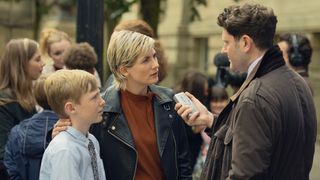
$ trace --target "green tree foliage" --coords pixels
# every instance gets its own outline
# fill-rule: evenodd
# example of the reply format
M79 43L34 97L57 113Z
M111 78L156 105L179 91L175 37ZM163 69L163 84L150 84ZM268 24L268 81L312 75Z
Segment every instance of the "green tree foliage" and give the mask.
M131 6L134 4L139 3L140 7L140 15L142 19L149 23L154 30L157 37L157 32L159 21L160 14L165 11L161 7L161 1L165 2L166 0L104 0L105 6L104 15L105 13L105 20L107 27L107 39L109 39L112 32L117 23L119 22L123 14L129 11ZM39 32L40 24L42 19L44 15L48 14L54 6L58 6L63 9L71 8L75 6L77 1L75 0L30 0L30 2L35 3L36 10L35 15L34 34L34 38L37 39ZM207 6L207 0L188 0L190 9L190 21L201 20L201 16L197 8L200 6ZM19 2L23 0L0 0L0 1L11 2ZM235 2L239 2L241 0L234 0Z
M160 14L164 11L161 7L160 5L162 0L140 0L140 12L141 18L149 24L152 28L154 30L155 36L158 36L158 27Z
M207 6L207 0L189 0L189 4L190 10L191 11L189 20L192 22L193 21L197 20L201 20L201 17L199 12L197 8L197 7L202 5L203 6Z
M133 4L137 3L137 0L104 0L105 5L104 8L105 21L107 29L107 35L106 33L107 40L109 40L115 26L117 25L121 18L124 13L129 12L130 8Z

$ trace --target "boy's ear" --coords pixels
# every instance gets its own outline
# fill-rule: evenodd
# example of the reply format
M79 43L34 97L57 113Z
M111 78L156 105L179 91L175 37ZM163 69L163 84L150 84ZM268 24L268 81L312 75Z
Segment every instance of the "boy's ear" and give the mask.
M66 114L70 115L71 114L75 111L75 108L73 103L69 101L67 102L66 103L64 107Z

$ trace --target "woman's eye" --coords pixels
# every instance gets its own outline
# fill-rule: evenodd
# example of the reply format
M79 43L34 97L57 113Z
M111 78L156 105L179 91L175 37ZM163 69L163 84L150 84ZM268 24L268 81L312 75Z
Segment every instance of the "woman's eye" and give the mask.
M143 61L143 63L147 63L148 62L150 58L148 57L146 57Z
M96 100L98 98L99 94L95 95L93 98L92 96L92 100Z

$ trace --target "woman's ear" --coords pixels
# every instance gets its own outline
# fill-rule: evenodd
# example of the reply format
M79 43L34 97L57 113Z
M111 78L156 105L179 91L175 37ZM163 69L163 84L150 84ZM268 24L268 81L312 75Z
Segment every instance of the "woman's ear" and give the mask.
M124 77L127 77L128 73L128 71L126 67L122 66L120 66L119 71Z

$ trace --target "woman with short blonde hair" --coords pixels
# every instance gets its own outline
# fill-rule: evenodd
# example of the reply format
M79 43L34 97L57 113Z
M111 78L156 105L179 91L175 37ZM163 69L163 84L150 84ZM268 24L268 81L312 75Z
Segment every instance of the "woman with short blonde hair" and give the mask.
M141 54L146 54L154 48L154 40L149 37L133 31L121 30L123 31L115 31L112 36L108 47L107 54L107 58L110 68L110 69L115 76L115 83L117 88L124 90L126 89L126 85L125 78L119 70L120 67L125 67L129 68L133 66ZM133 42L128 45L128 41Z
M192 179L191 174L191 168L188 143L183 121L174 109L173 91L169 89L155 85L159 79L159 65L154 47L155 42L152 38L137 32L125 30L116 31L112 34L107 52L107 59L111 70L115 76L114 84L107 89L103 94L106 104L104 109L103 122L93 127L92 132L97 138L101 146L101 153L104 164L107 179Z

